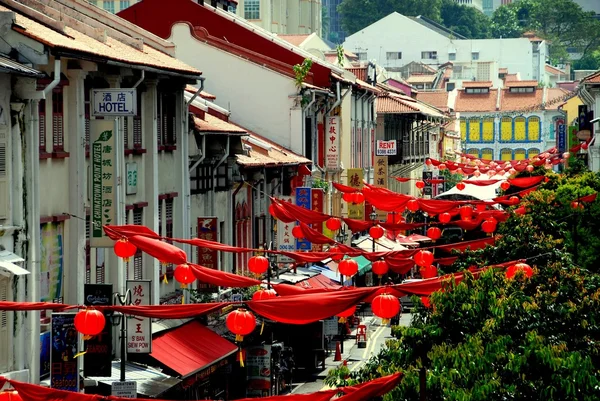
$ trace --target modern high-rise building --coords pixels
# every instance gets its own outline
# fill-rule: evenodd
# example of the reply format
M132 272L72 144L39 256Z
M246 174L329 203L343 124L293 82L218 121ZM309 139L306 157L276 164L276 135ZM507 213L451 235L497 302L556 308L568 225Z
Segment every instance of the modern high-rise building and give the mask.
M343 29L341 23L341 16L337 9L340 4L341 4L342 0L323 0L324 16L325 20L323 22L323 34L325 39L335 44L343 43L346 37L346 33Z
M115 14L128 7L138 2L140 0L88 0L88 2L101 8L107 11Z
M461 5L463 5L476 8L477 9L482 12L484 11L482 0L455 0L455 2Z

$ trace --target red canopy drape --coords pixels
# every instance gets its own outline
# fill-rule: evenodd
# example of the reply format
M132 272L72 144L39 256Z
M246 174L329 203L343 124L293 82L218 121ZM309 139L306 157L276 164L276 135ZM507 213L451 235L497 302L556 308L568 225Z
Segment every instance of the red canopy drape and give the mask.
M457 250L463 252L468 248L471 250L475 250L482 249L489 245L492 246L495 244L496 237L491 237L487 238L468 241L460 242L452 244L434 246L436 250L440 250L450 252L453 250Z
M404 274L408 273L415 264L414 260L410 259L401 259L387 258L386 261L390 269L395 273L400 274Z
M165 319L177 319L190 318L200 316L217 311L228 305L228 302L223 302L219 303L207 303L176 305L162 305L124 306L117 305L109 306L97 306L96 309L101 310L106 310L118 312L134 316Z
M127 238L128 240L139 249L153 257L164 263L172 263L176 265L187 263L187 255L183 250L166 242L160 240L138 235L134 235Z
M536 185L541 183L543 179L544 181L545 176L534 176L530 177L520 177L516 178L508 179L508 182L513 186L520 188L528 188Z
M360 401L369 400L383 395L391 391L400 383L402 373L396 373L394 374L377 379L354 386L345 387L339 390L346 394L338 399L341 401Z
M336 241L324 235L302 222L300 222L300 226L306 240L314 244L328 244L333 245ZM318 223L321 224L323 223Z
M341 219L344 221L352 232L356 232L365 231L374 225L371 221L359 220L347 218L345 218Z
M463 180L462 182L466 184L469 184L477 186L487 186L495 184L499 182L504 180L498 179L490 179L488 180Z
M227 245L219 242L196 238L187 240L188 239L180 239L174 238L173 241L180 243L188 244L199 247L226 252L238 253L253 252L256 250L250 248L246 248Z
M332 184L334 188L343 193L353 193L359 191L359 189L352 187L348 186L338 183L333 182Z
M320 212L304 208L305 207L298 206L290 202L279 200L279 206L283 207L288 215L295 218L295 220L309 224L318 224L323 222L330 218L330 216Z
M261 281L248 277L242 276L235 274L208 268L195 264L190 263L189 266L190 266L195 277L201 282L223 287L248 287L258 285L260 285Z
M285 223L290 223L294 222L298 219L291 215L288 211L281 203L283 201L271 198L272 201L270 211L271 209L275 218Z
M145 226L141 225L122 225L118 226L114 225L105 225L103 228L105 232L108 237L114 240L118 240L123 237L128 238L132 236L137 235L143 236L151 238L160 239L159 235Z
M69 305L60 303L38 302L20 302L0 301L0 310L5 311L23 311L46 310L59 310L68 309L74 307Z

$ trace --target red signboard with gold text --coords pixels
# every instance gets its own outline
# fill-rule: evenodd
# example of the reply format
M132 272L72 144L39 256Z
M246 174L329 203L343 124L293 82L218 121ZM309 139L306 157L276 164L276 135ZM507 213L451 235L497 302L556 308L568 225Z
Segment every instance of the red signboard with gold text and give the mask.
M324 194L323 189L319 188L313 188L311 196L312 196L312 210L320 212L324 212ZM323 249L323 244L312 244L312 250L320 253ZM311 227L320 233L323 233L323 224L315 224Z
M218 224L218 219L215 217L199 217L197 221L197 238L213 241L218 241L218 234L217 230ZM207 268L218 269L218 251L206 248L207 247L197 247L198 260L198 264ZM198 289L202 289L217 288L207 284L198 283Z

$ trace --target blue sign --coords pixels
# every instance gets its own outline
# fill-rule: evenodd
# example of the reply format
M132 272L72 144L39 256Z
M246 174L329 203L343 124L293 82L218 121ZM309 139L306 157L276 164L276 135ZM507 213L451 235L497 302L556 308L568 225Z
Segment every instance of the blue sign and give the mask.
M62 390L77 392L79 391L79 381L78 362L74 357L77 353L79 335L74 324L75 313L52 313L52 340L50 366L50 371L51 377L50 384L51 388Z
M51 333L48 331L40 334L40 378L44 379L49 376L50 372L50 363Z
M563 119L557 121L558 131L557 139L558 143L558 145L557 145L559 153L562 153L566 151L567 143L566 126Z
M312 189L308 187L297 187L296 190L296 205L311 210ZM309 251L313 248L310 242L304 239L300 240L296 239L296 249L303 251Z

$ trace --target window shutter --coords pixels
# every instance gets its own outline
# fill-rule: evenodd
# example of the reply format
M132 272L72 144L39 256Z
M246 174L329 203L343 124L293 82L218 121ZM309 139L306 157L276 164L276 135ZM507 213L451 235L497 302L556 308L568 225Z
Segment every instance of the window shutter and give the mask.
M46 103L45 99L39 100L39 148L40 152L46 152Z
M8 311L0 311L0 371L5 372L8 370L9 365L8 361L9 339L9 332ZM8 301L9 277L0 277L0 301Z
M8 175L7 168L8 164L7 155L7 136L8 136L6 128L1 128L0 131L0 219L5 219L8 217L9 201L9 192L10 194Z
M136 148L142 148L142 130L141 117L137 116L133 116L133 147Z
M135 255L133 259L133 272L134 280L141 280L143 279L142 266L142 252L137 252L139 253Z
M123 135L124 149L129 149L129 129L130 121L129 117L125 117L124 119L123 117Z

